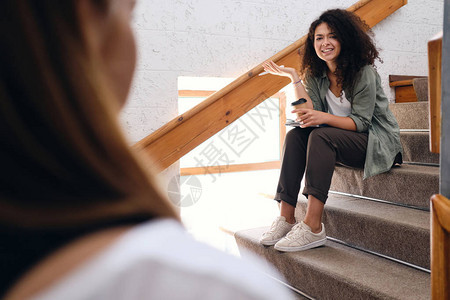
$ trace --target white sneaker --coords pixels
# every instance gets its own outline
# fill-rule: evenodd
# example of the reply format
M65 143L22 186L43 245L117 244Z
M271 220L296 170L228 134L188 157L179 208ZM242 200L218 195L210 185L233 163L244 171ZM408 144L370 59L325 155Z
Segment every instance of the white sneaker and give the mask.
M270 246L275 244L279 241L292 229L295 224L291 224L287 222L286 221L285 217L281 216L279 216L272 224L269 230L270 231L265 232L260 239L260 243L263 245Z
M301 251L313 248L318 247L325 244L326 240L326 236L325 229L323 223L321 224L322 228L321 232L316 234L312 232L309 226L302 221L293 227L291 231L283 238L275 244L274 248L280 251L287 252Z

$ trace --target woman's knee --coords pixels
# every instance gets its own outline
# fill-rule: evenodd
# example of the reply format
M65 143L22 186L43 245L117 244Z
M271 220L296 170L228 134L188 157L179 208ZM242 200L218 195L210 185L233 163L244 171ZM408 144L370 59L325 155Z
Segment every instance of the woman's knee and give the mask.
M285 137L285 145L297 144L297 143L306 141L308 138L308 133L307 135L305 131L301 131L305 129L298 128L294 128L288 132L287 133Z
M312 131L310 135L309 136L308 143L310 143L327 142L330 140L330 135L332 135L335 129L336 128L329 127L326 127L322 128L318 128Z
M289 141L295 140L298 139L299 133L299 129L297 128L293 128L293 129L287 132L285 140L286 142Z

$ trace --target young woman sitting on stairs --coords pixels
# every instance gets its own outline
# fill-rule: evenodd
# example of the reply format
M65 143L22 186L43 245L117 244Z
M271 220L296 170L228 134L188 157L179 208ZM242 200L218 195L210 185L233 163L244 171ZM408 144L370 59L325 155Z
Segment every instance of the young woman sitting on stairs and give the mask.
M396 163L401 163L402 149L397 121L389 109L389 102L383 91L380 78L374 67L374 61L379 58L379 54L368 32L369 28L355 14L339 9L333 9L325 12L311 24L306 43L300 71L303 81L294 68L282 67L269 60L263 64L265 70L271 74L291 78L297 99L304 98L306 101L305 108L295 109L301 126L290 130L286 137L280 176L275 200L280 202L280 215L273 223L271 227L260 239L260 243L267 246L272 245L279 251L300 251L324 245L326 238L325 228L321 220L336 163L351 167L364 169L364 178L388 171ZM296 224L295 211L301 180L305 180L303 194L308 200L307 210L303 221Z

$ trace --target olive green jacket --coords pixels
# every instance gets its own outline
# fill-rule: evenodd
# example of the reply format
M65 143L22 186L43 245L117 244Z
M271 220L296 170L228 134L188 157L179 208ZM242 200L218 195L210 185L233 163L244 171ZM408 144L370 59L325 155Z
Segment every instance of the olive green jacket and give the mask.
M345 91L346 98L351 102L351 114L348 116L356 123L356 132L368 132L368 140L365 164L364 169L364 179L390 170L398 153L402 153L398 123L389 108L389 102L382 89L380 76L372 66L368 65L361 69L358 81L356 82L353 94L346 90ZM305 80L304 84L307 92L312 100L315 110L328 112L328 105L325 96L331 84L325 72L321 77L310 77Z

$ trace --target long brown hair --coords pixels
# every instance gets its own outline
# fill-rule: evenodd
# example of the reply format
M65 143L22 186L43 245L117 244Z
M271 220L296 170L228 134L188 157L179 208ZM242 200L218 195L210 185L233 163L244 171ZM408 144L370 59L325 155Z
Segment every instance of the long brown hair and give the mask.
M80 20L76 0L48 0L30 1L2 0L0 4L0 130L1 137L0 156L0 223L16 226L67 226L135 215L147 215L151 217L177 217L173 207L159 191L150 174L142 167L141 159L132 152L120 128L118 120L119 100L110 92L100 63L89 51L87 31ZM110 0L91 0L102 13L108 13Z
M337 39L341 45L341 51L337 59L337 67L335 73L338 78L338 84L342 85L342 88L352 90L357 79L358 74L362 67L369 65L373 65L376 59L380 60L378 51L372 39L372 33L369 28L356 14L340 9L332 9L326 11L316 20L310 25L308 36L304 49L304 53L301 65L301 72L305 77L312 76L317 77L322 75L327 69L326 63L317 56L314 47L314 36L316 27L325 22L335 34Z

